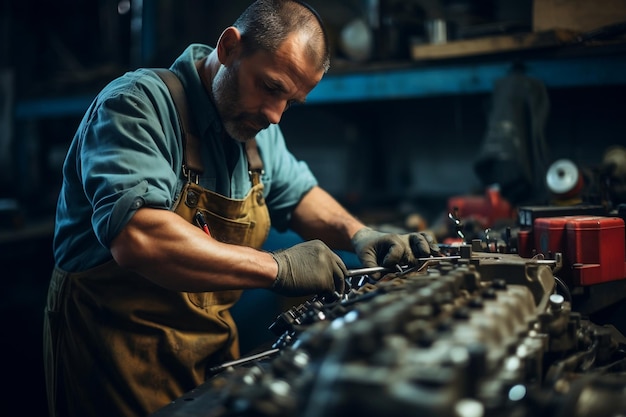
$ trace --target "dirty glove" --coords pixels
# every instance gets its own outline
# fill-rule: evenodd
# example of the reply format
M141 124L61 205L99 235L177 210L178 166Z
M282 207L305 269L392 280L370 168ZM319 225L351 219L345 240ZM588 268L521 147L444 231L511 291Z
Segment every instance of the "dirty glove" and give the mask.
M300 296L316 294L332 294L336 291L340 294L344 293L344 283L347 270L341 258L320 240L313 240L298 244L290 248L271 253L278 265L278 275L271 289L279 294L287 296Z
M440 256L440 251L438 246L432 237L426 233L422 232L418 232L405 234L385 233L375 231L367 227L358 231L351 240L354 250L364 267L372 267L381 266L392 268L397 265L417 265L417 258L433 256Z

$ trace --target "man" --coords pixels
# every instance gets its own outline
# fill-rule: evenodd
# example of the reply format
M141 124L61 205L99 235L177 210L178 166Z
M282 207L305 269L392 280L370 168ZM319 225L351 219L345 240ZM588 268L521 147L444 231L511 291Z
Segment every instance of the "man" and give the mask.
M92 103L79 127L64 162L64 180L58 203L54 246L56 267L51 280L46 310L45 353L47 387L51 416L145 416L205 381L206 369L238 356L236 327L228 311L244 288L266 288L287 296L343 292L346 267L332 249L354 250L366 266L415 263L415 257L432 254L424 236L383 234L367 228L318 186L308 167L289 153L277 124L290 104L303 101L328 69L329 47L321 22L313 10L296 0L261 0L250 5L233 26L224 30L215 49L202 45L191 45L170 68L183 85L188 117L174 102L166 84L154 70L139 69L109 83ZM278 229L292 228L307 241L274 254L259 250L267 236L271 222Z

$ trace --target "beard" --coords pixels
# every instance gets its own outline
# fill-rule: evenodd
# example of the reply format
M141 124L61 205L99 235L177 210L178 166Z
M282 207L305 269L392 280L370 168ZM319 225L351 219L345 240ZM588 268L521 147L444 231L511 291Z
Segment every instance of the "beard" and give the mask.
M259 131L266 128L269 124L267 120L263 115L239 111L241 96L238 80L239 70L238 63L227 67L222 65L214 77L212 84L213 98L225 129L226 133L234 139L241 142L245 142L254 138Z

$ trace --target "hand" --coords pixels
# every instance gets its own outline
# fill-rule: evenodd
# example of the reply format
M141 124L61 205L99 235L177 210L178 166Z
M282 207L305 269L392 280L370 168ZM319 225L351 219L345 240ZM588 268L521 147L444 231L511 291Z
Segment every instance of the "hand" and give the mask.
M271 253L278 265L278 275L273 285L272 290L282 295L289 296L300 296L316 294L323 294L344 293L345 277L347 270L341 258L320 240L314 240L301 243L290 248Z
M371 267L382 266L392 268L398 265L408 265L413 266L418 263L417 258L433 256L440 256L440 251L438 246L434 239L428 234L423 232L418 232L406 234L382 233L366 227L358 231L351 240L354 250L364 267Z

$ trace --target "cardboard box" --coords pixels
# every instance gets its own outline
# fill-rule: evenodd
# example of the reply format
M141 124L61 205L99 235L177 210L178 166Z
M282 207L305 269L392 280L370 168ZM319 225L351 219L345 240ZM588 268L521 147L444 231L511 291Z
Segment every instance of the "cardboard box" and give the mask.
M571 30L577 32L586 32L595 30L601 27L626 21L626 0L533 0L533 31L538 32L549 30L562 29Z

